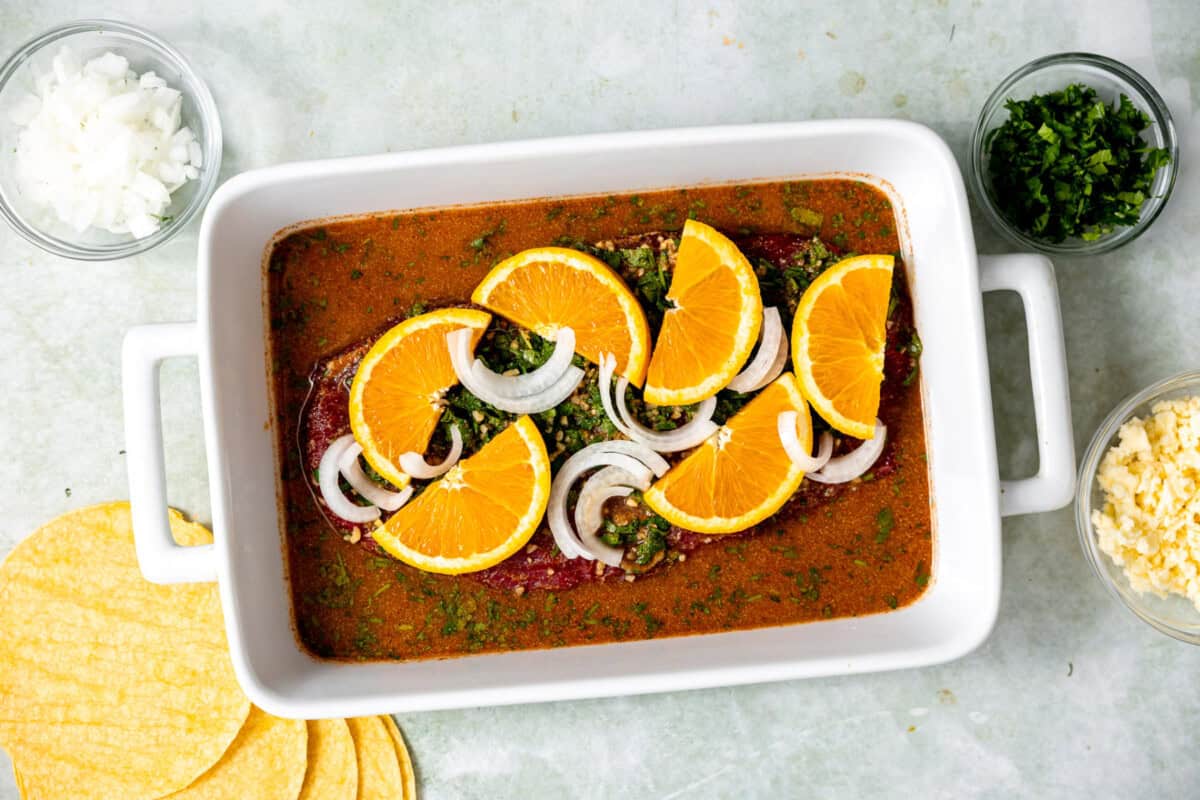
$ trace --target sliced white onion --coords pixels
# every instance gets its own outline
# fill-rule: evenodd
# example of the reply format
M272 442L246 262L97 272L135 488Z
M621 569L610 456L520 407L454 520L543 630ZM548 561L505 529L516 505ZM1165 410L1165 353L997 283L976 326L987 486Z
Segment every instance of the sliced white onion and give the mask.
M645 490L649 488L652 482L653 470L637 475L632 475L619 467L609 466L598 470L585 481L585 489L589 485L595 488L609 488L619 486L625 486L640 490Z
M618 467L609 466L597 471L582 484L575 506L574 520L579 539L585 550L609 566L619 566L624 556L624 549L609 545L601 540L598 534L603 524L603 508L607 500L617 497L628 497L636 488L643 489L650 487L649 481L639 482L633 475Z
M353 439L338 459L337 466L341 474L357 493L383 511L395 511L402 507L414 493L411 485L399 491L390 491L380 486L367 475L358 461L363 447Z
M654 477L660 477L670 468L670 464L660 455L650 448L637 442L620 440L611 440L594 443L580 451L587 450L600 453L615 453L630 456L650 469ZM639 476L643 473L633 473Z
M358 524L369 522L379 518L381 510L375 506L360 506L350 501L342 492L339 485L339 469L338 464L342 456L354 441L353 434L347 434L331 442L318 464L318 484L322 496L331 513L348 522Z
M471 349L472 329L462 328L447 334L447 341L452 364L460 383L473 395L502 411L515 414L535 414L555 407L571 396L584 376L583 370L570 365L557 380L543 391L516 399L503 396L492 379L510 380L489 371L489 376L478 376L473 371L473 359Z
M601 399L606 414L615 427L625 436L658 452L677 452L697 446L716 432L719 426L711 421L717 405L716 397L708 398L700 403L692 419L685 424L671 431L655 431L639 423L628 410L624 395L629 382L623 377L618 380L616 388L616 405L615 410L611 395L611 384L616 365L615 355L606 353L601 355L598 380Z
M461 455L463 447L462 437L457 426L451 426L451 433L452 442L450 451L442 461L437 464L429 464L420 453L413 451L406 452L399 457L398 462L400 467L404 472L412 477L420 479L430 479L438 477L449 471L457 462Z
M742 393L755 391L764 387L781 374L788 356L788 343L783 334L783 328L779 311L775 306L764 309L758 350L751 362L725 388Z
M575 507L574 522L581 539L586 543L589 536L598 541L596 533L603 524L603 506L609 499L627 497L634 491L634 487L620 485L601 488L588 487L586 483L581 491ZM606 562L616 566L620 561L619 554L615 562Z
M653 476L661 476L670 467L663 458L643 445L630 441L607 441L590 445L575 453L563 463L553 481L547 511L547 520L559 550L568 558L582 558L593 560L603 555L586 549L568 517L567 501L570 488L581 475L594 468L604 466L618 467L633 478L636 486L649 486Z
M798 412L791 410L781 412L777 419L778 436L791 461L807 473L811 473L822 469L831 458L833 446L833 436L827 431L822 433L819 444L819 449L816 456L810 456L800 444L796 431L796 424L798 417Z
M887 430L881 421L877 419L873 438L865 441L852 452L832 459L819 471L808 473L805 477L820 483L831 484L844 483L859 477L867 472L878 459L885 447Z
M491 370L478 358L473 361L471 369L473 378L501 397L514 400L538 394L545 391L555 384L570 367L574 353L576 337L572 327L563 327L558 330L555 341L555 349L549 358L538 368L526 374L511 376L502 375Z
M596 471L582 484L575 506L574 520L576 528L582 535L585 530L596 530L603 524L601 512L604 501L613 496L628 496L629 492L617 495L605 495L613 489L643 490L648 489L651 484L649 471L640 476L635 476L616 466L608 466ZM597 504L596 498L601 498Z

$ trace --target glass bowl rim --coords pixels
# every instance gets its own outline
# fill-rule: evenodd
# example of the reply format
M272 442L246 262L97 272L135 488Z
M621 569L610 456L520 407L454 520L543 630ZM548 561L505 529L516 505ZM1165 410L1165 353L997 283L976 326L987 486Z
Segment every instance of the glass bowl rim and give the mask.
M1187 370L1162 379L1126 397L1107 415L1094 434L1080 463L1074 507L1075 524L1081 547L1090 566L1098 579L1110 594L1139 619L1166 635L1183 642L1200 645L1200 623L1194 631L1181 629L1144 610L1130 593L1135 593L1131 587L1128 592L1120 590L1102 560L1108 556L1100 551L1090 518L1091 512L1091 494L1101 460L1121 427L1133 414L1136 408L1152 403L1166 394L1194 387L1200 392L1200 370Z
M1109 252L1137 238L1148 229L1165 207L1172 193L1178 173L1179 147L1173 118L1166 102L1155 88L1139 73L1127 65L1109 57L1094 53L1078 51L1066 51L1039 57L1014 70L1001 81L984 102L973 128L969 145L972 189L987 218L1002 235L1014 244L1047 254L1071 256L1094 255ZM1086 65L1107 73L1131 85L1138 96L1132 98L1148 111L1152 125L1158 127L1171 160L1166 166L1166 181L1162 194L1148 199L1138 220L1134 225L1121 228L1092 242L1053 243L1035 238L1019 230L1002 215L989 194L984 169L985 126L995 110L1005 102L1013 87L1021 81L1048 67Z
M146 252L171 239L190 222L207 203L217 185L223 152L223 139L219 113L208 86L184 56L173 45L147 29L121 21L99 18L72 21L56 26L28 40L16 48L0 67L0 92L4 89L20 68L36 53L55 43L79 34L114 31L146 47L158 59L171 64L191 85L188 96L195 105L204 127L203 138L200 142L205 160L196 191L190 202L171 221L149 236L111 245L88 245L71 242L43 232L27 222L4 198L0 196L0 214L18 234L46 252L59 256L82 261L103 261L120 259Z

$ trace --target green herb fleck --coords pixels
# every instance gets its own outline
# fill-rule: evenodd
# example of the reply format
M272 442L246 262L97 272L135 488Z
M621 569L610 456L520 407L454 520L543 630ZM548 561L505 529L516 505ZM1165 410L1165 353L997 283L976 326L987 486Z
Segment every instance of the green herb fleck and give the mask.
M816 229L820 228L824 220L823 214L805 207L796 206L788 209L789 214L792 220L798 224L809 228Z
M907 350L911 358L912 364L909 372L901 384L906 387L911 386L916 380L919 374L919 360L923 352L923 344L915 329L907 346Z
M469 247L477 252L483 251L489 244L491 238L504 232L506 228L506 221L502 219L492 228L483 232L477 237L469 243Z
M635 614L642 619L645 625L647 636L652 637L661 629L664 623L663 620L656 617L649 611L647 603L643 602L637 602L632 607Z
M876 544L882 544L887 541L894 528L895 524L894 515L891 509L885 507L876 514L876 522L877 530L875 540Z

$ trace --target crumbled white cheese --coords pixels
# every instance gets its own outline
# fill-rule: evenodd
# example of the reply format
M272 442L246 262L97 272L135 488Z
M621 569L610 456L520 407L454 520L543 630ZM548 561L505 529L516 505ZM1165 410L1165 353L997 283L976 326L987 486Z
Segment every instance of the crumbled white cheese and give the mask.
M1092 520L1101 550L1123 569L1133 589L1164 597L1171 593L1187 596L1200 610L1200 396L1156 403L1149 419L1132 418L1120 428L1118 443L1105 454L1096 477L1106 496L1103 509L1093 511Z

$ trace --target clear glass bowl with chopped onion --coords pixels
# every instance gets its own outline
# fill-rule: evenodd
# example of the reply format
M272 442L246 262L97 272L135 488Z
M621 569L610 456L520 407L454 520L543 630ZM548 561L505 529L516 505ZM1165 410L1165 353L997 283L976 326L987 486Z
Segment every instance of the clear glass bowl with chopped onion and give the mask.
M1096 574L1108 591L1140 619L1168 636L1193 644L1200 644L1200 610L1186 597L1175 593L1160 597L1150 592L1139 592L1132 585L1122 566L1116 564L1101 548L1092 518L1094 509L1104 509L1106 496L1097 477L1105 454L1118 443L1120 427L1136 416L1144 420L1152 415L1152 408L1161 401L1174 400L1200 395L1200 371L1189 371L1162 380L1127 398L1112 411L1097 430L1081 462L1075 502L1076 527L1084 553Z
M222 156L222 134L217 108L206 85L176 49L150 32L125 23L107 20L83 20L59 26L22 45L0 68L0 141L4 150L0 163L0 213L19 234L48 252L68 258L93 261L118 259L145 252L172 238L203 208L216 186ZM17 156L21 133L29 127L30 107L41 108L30 99L42 97L58 56L66 48L82 65L109 52L128 61L128 70L140 77L151 71L157 79L144 79L141 85L152 89L163 85L180 93L178 126L191 130L195 143L183 142L191 167L181 185L162 195L170 181L163 177L165 185L148 182L147 196L158 193L159 199L151 202L154 230L141 224L138 237L130 232L112 232L104 228L100 216L89 213L88 203L95 203L96 190L78 195L87 199L62 210L37 204L28 192L30 171L40 166L24 152ZM112 158L133 158L126 149L114 148ZM119 165L101 164L96 168L117 171ZM116 97L114 102L136 101L137 97ZM96 151L90 157L94 160L107 152ZM63 221L62 216L73 217L73 222ZM168 168L184 168L173 162ZM130 227L122 222L111 227Z

